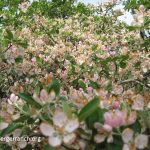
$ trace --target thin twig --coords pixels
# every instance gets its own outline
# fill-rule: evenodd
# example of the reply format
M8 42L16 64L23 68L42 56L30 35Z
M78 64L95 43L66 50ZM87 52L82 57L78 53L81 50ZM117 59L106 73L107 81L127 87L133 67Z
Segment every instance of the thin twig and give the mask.
M121 81L117 84L125 84L133 82L140 84L146 88L149 89L150 87L149 85L142 83L142 81L138 79L129 79L127 80ZM144 78L143 77L143 79L144 79Z
M12 43L9 43L11 44L7 47L8 48L3 51L4 52L5 52L11 48L12 47Z

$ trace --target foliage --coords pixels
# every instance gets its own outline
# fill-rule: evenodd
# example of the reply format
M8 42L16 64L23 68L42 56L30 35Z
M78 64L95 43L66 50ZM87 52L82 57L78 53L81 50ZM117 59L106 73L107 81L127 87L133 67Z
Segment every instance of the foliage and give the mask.
M148 35L141 38L138 33L145 31L149 28L149 16L148 7L146 1L131 1L125 2L125 9L135 8L135 22L130 26L122 22L117 19L122 13L113 9L117 3L113 2L106 3L99 5L86 5L82 3L78 3L73 0L41 0L32 2L23 0L14 0L12 1L4 0L0 2L0 42L0 135L0 149L32 149L53 150L55 149L64 150L68 149L73 150L114 150L141 149L148 150L150 147L149 139L150 129L149 123L150 117L150 71L149 39Z

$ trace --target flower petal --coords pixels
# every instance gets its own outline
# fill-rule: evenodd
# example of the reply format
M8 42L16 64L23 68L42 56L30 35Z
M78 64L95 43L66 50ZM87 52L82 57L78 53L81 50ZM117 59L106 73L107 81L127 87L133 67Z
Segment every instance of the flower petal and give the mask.
M22 149L26 147L27 145L27 141L19 141L18 144L18 146Z
M21 129L15 129L17 130L13 131L13 137L19 137L21 135L22 131Z
M133 99L134 101L132 107L133 110L143 110L144 106L144 100L143 96L142 96L138 94L139 95L134 96Z
M110 134L107 139L107 143L113 143L113 138L112 134Z
M75 120L69 120L66 126L65 127L65 131L69 132L69 133L73 132L79 127L79 123L78 119L73 119Z
M125 145L124 143L123 148L122 150L130 150L129 146L126 144Z
M112 131L112 127L110 125L104 124L103 127L105 131L110 132Z
M143 149L147 147L148 143L148 136L143 134L141 134L136 137L134 143L135 141L135 146L139 149Z
M126 128L122 133L122 138L124 143L128 143L128 142L132 141L134 132L132 132L134 131L129 128Z
M62 112L61 111L57 111L57 113L56 111L53 117L53 121L54 125L55 125L61 128L66 124L67 119L66 115Z
M8 127L9 124L5 122L1 122L0 125L0 130L2 130Z
M55 132L54 128L50 125L47 123L41 123L40 125L40 129L43 135L48 136L52 136Z
M68 134L63 137L63 142L68 145L72 144L75 140L76 139L76 135L73 133L69 134Z
M57 147L61 145L62 141L61 137L57 135L53 136L50 136L48 140L49 144L54 147Z
M96 136L95 134L94 140L96 143L100 143L104 142L104 141L106 137L106 135L102 134L97 134Z
M46 90L44 89L42 89L40 93L40 99L44 102L46 102L48 98L48 94Z

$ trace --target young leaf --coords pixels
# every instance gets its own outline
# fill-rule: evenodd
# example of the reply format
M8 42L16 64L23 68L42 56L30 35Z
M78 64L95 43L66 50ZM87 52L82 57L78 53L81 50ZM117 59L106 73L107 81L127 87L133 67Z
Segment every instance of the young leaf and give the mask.
M72 116L72 111L70 107L67 102L63 101L62 104L64 113L69 117L67 118L71 118Z
M10 40L14 39L13 38L13 34L10 30L6 30L7 34L7 38Z
M42 106L37 102L28 94L23 93L19 93L18 96L23 100L27 102L27 104L28 104L38 109L41 109Z
M5 129L0 132L0 137L6 136L5 135L10 133L14 131L15 129L23 127L23 124L21 123L13 123L11 124Z
M27 48L28 46L28 45L27 41L21 41L19 40L14 42L24 48Z
M107 145L106 148L107 146L106 150L121 150L123 146L123 142L121 138L119 137L121 136L115 135L113 136L113 140L114 138L113 143L107 144Z
M87 125L89 128L93 128L94 123L97 122L104 123L104 114L106 111L106 110L99 108L97 108L92 114L87 117L86 121Z
M42 65L43 63L43 59L39 57L36 57L36 63L37 61L38 65Z
M90 81L89 86L93 87L95 89L99 89L100 87L100 85L98 83L91 80Z
M120 67L124 69L127 65L128 64L124 61L120 61L120 65L119 63Z
M84 120L94 112L96 111L96 110L99 106L99 99L96 97L92 100L86 105L82 108L79 114L79 120L82 121Z
M47 145L44 146L44 150L55 150L55 148L54 148L47 144Z
M33 145L29 144L24 148L21 150L33 150L32 146Z
M79 81L78 79L79 87L80 87L85 90L86 88L86 84L80 79Z
M59 94L60 90L60 82L56 79L54 79L52 83L51 83L49 87L49 91L54 90L54 91L56 94L57 96Z
M18 56L15 60L16 63L22 63L23 62L23 58L19 56L19 58Z

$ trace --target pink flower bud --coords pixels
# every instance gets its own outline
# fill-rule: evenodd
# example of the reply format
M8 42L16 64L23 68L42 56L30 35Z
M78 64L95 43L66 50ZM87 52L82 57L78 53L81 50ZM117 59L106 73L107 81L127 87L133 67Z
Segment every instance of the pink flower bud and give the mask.
M36 58L34 57L30 60L34 63L36 62Z
M92 93L93 91L93 87L87 87L87 89L88 93Z
M40 98L42 101L46 101L48 98L48 94L46 90L44 89L42 89L40 93Z
M120 103L118 101L114 101L112 104L112 108L114 109L118 109L120 107Z
M63 71L61 75L62 79L66 79L67 75L67 72L65 71Z
M113 56L117 53L115 51L111 51L109 52L110 56Z
M123 124L123 118L124 120L123 116L124 118L123 112L119 111L114 111L116 112L107 112L104 114L105 124L110 125L108 126L114 127L114 128L119 126Z
M105 131L110 132L112 131L112 127L110 125L106 124L104 124L103 127Z

